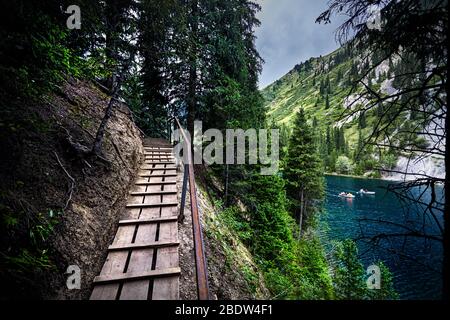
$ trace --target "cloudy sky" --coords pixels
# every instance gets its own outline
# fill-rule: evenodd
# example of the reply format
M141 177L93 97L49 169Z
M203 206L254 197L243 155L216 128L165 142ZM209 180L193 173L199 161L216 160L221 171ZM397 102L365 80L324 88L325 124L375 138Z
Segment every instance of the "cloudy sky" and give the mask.
M332 24L325 25L315 23L315 19L327 8L327 0L255 0L263 7L258 16L262 24L256 31L257 38L256 43L257 48L260 54L265 61L262 74L260 77L260 88L263 88L284 75L297 64L314 56L325 55L335 50L338 46L335 40L334 33L338 25L339 19L333 19Z

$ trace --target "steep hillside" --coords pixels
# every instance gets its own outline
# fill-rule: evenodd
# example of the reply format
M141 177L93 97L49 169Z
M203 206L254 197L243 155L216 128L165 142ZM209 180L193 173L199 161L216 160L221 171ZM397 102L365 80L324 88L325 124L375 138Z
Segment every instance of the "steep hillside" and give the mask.
M264 89L262 92L268 108L268 116L281 124L289 125L295 116L295 112L302 108L306 111L306 114L312 117L317 117L322 126L332 122L339 115L338 111L342 107L342 103L350 87L348 81L353 59L345 49L339 49L334 52L326 56L317 58L312 58L296 66L284 76ZM327 108L326 99L327 94L329 97L329 108ZM329 119L330 115L334 119Z
M287 133L289 133L292 122L297 111L302 107L311 124L316 130L318 146L325 162L327 171L343 173L378 177L381 173L375 168L403 171L408 167L408 172L425 172L436 177L443 177L445 173L442 158L434 157L418 161L408 161L410 154L389 150L382 152L369 147L365 150L362 158L358 155L364 139L368 137L379 119L380 109L371 110L354 114L350 117L342 117L346 112L359 104L364 106L368 101L358 98L358 92L362 90L361 85L354 87L355 81L368 66L370 61L378 61L382 59L374 54L367 59L361 59L362 54L353 53L348 47L344 46L325 56L310 59L297 65L283 77L262 90L268 116ZM374 90L387 94L395 93L398 85L393 79L392 75L404 70L409 62L393 59L384 61L364 78L365 83ZM405 135L392 131L389 136L401 141L415 139L415 144L424 146L432 142L429 137ZM417 125L413 114L405 113L399 119L397 125L405 129ZM382 174L393 179L399 179L404 177L397 175ZM341 160L337 160L342 156L348 159Z
M103 147L104 159L83 157L76 149L81 146L91 146L96 131L109 100L97 87L88 82L70 79L40 100L18 98L0 90L0 147L2 151L0 165L0 281L1 285L0 298L67 299L88 298L93 277L97 275L105 258L106 251L121 213L129 185L132 181L142 153L141 134L132 121L126 105L118 104L109 122ZM68 290L66 286L66 270L69 265L77 265L81 271L81 290Z

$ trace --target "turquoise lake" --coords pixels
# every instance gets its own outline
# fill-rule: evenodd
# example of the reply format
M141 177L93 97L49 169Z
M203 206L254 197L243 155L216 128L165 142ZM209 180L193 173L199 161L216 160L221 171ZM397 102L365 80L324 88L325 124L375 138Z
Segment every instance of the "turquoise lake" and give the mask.
M327 212L322 219L327 227L323 229L323 234L326 238L326 243L330 240L342 240L347 238L358 239L357 243L361 260L365 267L381 260L389 267L394 277L394 286L402 299L440 299L442 286L441 270L442 258L442 244L438 241L415 237L405 237L401 236L385 238L379 241L375 246L373 242L361 238L361 236L372 236L382 234L403 234L406 230L398 225L405 226L410 229L417 229L436 236L440 235L438 223L442 224L442 213L437 214L437 222L428 215L424 219L423 206L413 204L412 201L401 202L395 194L387 191L386 187L394 182L390 181L370 179L363 179L335 176L326 176L326 202L325 207ZM337 195L342 191L354 193L356 197L352 199L341 198ZM356 192L362 188L375 191L376 195L357 195ZM417 198L422 192L421 188L417 187L410 192L412 197ZM436 192L438 199L443 198L443 189L438 185ZM431 193L425 193L422 199L429 200ZM378 221L388 221L391 223L382 223Z

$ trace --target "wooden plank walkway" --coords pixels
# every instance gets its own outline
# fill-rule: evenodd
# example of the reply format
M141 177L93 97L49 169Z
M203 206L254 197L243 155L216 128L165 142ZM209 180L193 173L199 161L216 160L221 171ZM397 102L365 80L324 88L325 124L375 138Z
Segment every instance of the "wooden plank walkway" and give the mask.
M175 300L179 299L179 276L180 272L179 263L178 240L176 168L172 153L172 147L160 144L151 143L145 146L145 160L142 165L133 189L130 193L126 209L128 214L128 219L119 221L119 226L112 244L108 249L108 255L99 276L94 279L94 287L90 299L95 300Z

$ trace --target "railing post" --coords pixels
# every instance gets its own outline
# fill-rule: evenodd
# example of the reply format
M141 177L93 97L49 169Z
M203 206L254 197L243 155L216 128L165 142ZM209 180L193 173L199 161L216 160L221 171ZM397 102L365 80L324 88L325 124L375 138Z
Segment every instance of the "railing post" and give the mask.
M179 222L183 222L185 217L184 214L184 209L186 200L187 186L189 171L189 166L186 164L184 164L184 168L183 183L182 187L181 204L180 211L178 219Z

